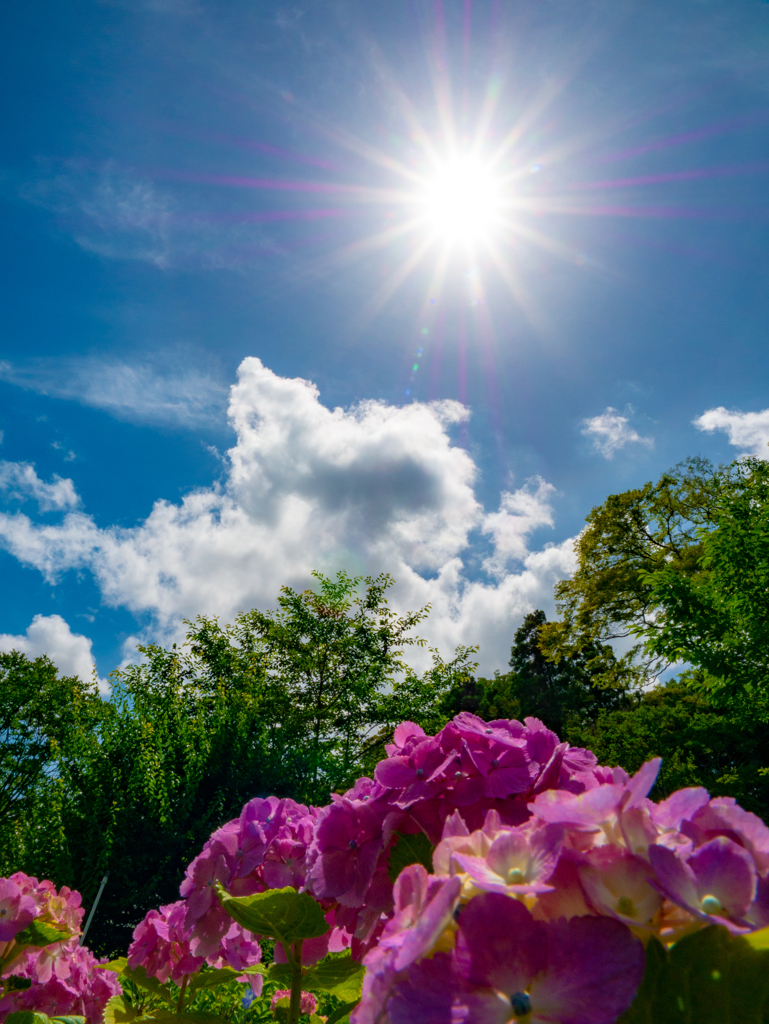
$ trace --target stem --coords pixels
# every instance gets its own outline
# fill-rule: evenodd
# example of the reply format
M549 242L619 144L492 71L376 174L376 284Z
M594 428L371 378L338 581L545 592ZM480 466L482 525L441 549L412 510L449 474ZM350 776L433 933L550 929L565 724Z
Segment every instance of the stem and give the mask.
M288 1024L297 1024L299 1018L302 987L302 942L301 940L293 944L293 956L290 1003L288 1018Z
M183 978L179 998L177 1004L177 1013L181 1013L183 1009L184 1005L184 999L189 977L188 975L184 975Z

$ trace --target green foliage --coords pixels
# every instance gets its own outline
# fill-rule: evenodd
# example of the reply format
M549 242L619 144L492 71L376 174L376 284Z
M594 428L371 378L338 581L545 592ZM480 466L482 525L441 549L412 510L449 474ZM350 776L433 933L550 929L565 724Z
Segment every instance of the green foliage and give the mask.
M731 935L725 927L711 926L677 941L668 951L653 937L648 941L645 980L631 1006L617 1024L763 1024L769 1005L769 952L757 950L743 937Z
M6 1024L85 1024L85 1017L75 1015L48 1017L46 1014L34 1011L17 1011L10 1014L5 1018Z
M432 858L433 848L424 832L406 835L396 832L396 841L390 852L387 869L390 881L394 882L403 869L412 864L418 863L423 865L429 873L432 873Z
M702 573L702 535L715 528L718 505L724 492L739 473L738 465L717 469L703 459L690 459L664 474L657 483L613 495L587 515L587 526L577 542L578 568L572 577L555 585L556 602L562 621L547 624L542 633L541 647L546 657L552 660L579 653L593 644L642 635L655 628L661 601L647 575L663 567L680 579L697 579ZM635 672L650 682L668 662L666 656L649 650L644 658L643 643L638 644L619 662L623 673Z
M105 713L105 707L92 683L85 683L76 678L59 676L56 668L47 657L29 658L17 652L0 653L0 875L16 871L29 839L29 819L37 812L44 816L48 803L48 793L57 764L76 755L85 738L89 737ZM43 842L56 842L56 836L40 836Z
M232 897L218 884L217 891L224 910L240 925L253 933L278 940L288 950L293 943L324 935L329 929L322 908L308 893L299 893L292 887L271 890L244 897Z
M357 1001L360 997L365 968L348 954L338 958L327 958L307 970L302 979L302 989L314 992L329 992L344 1001L353 1000Z
M300 734L310 739L302 745L308 750L309 767L302 784L302 796L313 801L326 800L330 790L349 786L357 776L363 751L372 734L387 721L389 703L382 695L406 669L402 656L403 648L424 643L409 632L427 615L427 608L399 618L388 606L385 594L393 581L386 573L374 578L351 577L340 571L334 581L315 572L320 591L297 592L283 587L276 612L251 611L237 618L243 639L248 636L248 646L262 656L268 678L284 689L290 705L290 715Z
M704 786L714 795L732 796L746 809L769 820L769 725L759 716L746 724L741 713L736 715L728 708L713 705L701 670L690 670L668 683L631 696L627 709L601 712L593 722L567 730L565 736L572 744L592 749L602 764L621 765L632 773L653 756L662 756L663 762L653 798L660 799L677 789L689 786Z
M638 633L646 638L648 651L671 661L682 660L703 668L721 684L715 688L718 697L750 699L750 714L754 716L759 706L765 718L769 709L769 533L769 463L756 459L743 459L722 474L721 489L708 530L698 530L700 548L698 573L681 575L667 562L644 574L643 580L661 611L658 621Z
M593 720L602 712L630 706L628 692L635 678L623 673L610 647L591 642L582 649L566 654L556 663L545 658L540 647L542 634L547 625L545 612L538 610L525 616L523 623L515 634L510 663L511 672L496 675L494 679L475 679L468 675L457 683L443 701L443 708L451 716L462 711L470 711L485 719L537 717L555 732L565 737L569 730Z

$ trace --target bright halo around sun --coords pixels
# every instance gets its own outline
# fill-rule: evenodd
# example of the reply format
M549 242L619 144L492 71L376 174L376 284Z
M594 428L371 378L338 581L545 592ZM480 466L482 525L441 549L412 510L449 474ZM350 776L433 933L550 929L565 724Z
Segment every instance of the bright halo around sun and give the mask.
M504 203L502 183L491 168L474 156L455 158L437 169L435 174L425 182L421 203L424 220L433 237L447 244L471 247L490 240L501 223Z

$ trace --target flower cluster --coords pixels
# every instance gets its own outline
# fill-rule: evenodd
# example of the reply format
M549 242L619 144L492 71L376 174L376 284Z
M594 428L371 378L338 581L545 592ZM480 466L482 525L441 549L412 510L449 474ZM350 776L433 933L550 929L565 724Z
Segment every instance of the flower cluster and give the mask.
M769 925L769 828L728 798L711 799L703 788L681 790L658 804L648 798L659 769L659 758L647 763L632 778L620 768L601 768L592 752L568 746L536 719L485 721L463 712L433 737L411 722L401 723L374 773L320 809L273 797L250 800L239 817L216 831L186 871L179 902L150 912L134 933L128 964L144 967L150 976L179 983L206 964L244 971L262 958L258 939L233 922L217 897L217 883L235 897L288 886L311 894L321 906L330 929L321 937L304 940L301 959L307 968L329 953L348 949L366 968L362 999L350 1018L353 1024L437 1024L467 1020L505 1024L520 1016L529 1024L612 1024L630 1005L644 973L644 941L653 935L668 945L711 923L740 935ZM18 921L29 911L21 893L8 892L8 905ZM243 1004L261 992L262 976L241 975L252 987ZM274 961L285 962L286 954L277 943Z
M460 807L447 818L433 856L434 876L416 864L401 872L394 890L394 912L363 961L367 968L363 998L351 1017L352 1024L416 1024L469 1019L496 1024L526 1015L527 1021L566 1024L610 1024L629 1007L643 976L645 957L640 937L654 935L667 944L707 924L721 924L739 935L769 924L769 828L729 798L710 799L705 789L682 790L657 805L647 798L661 764L656 758L631 778L621 769L595 769L564 787L544 790L528 800L526 821L509 823L496 808L487 811L482 827L470 830Z
M121 991L115 974L96 969L100 963L89 950L78 945L83 913L80 894L63 886L59 891L49 880L39 881L22 873L0 880L0 959L3 964L0 981L0 1019L15 1011L35 1011L57 1016L73 1014L84 1016L89 1023L101 1021L104 1007L109 998ZM20 935L33 921L52 926L69 937L64 940L40 947L20 945ZM27 988L19 987L18 980L30 982Z
M460 714L434 737L428 737L420 727L407 721L396 728L392 744L387 747L388 758L377 765L373 780L362 778L345 796L333 796L331 805L318 812L313 841L307 855L308 874L307 887L319 900L335 900L336 946L351 945L354 956L361 956L374 944L393 908L393 887L388 874L389 857L399 835L424 834L433 846L442 838L445 821L459 811L470 828L480 828L490 811L508 827L519 826L529 818L528 802L539 794L557 787L575 795L599 783L597 760L591 752L568 746L536 719L527 718L524 724L509 719L487 723L469 713Z

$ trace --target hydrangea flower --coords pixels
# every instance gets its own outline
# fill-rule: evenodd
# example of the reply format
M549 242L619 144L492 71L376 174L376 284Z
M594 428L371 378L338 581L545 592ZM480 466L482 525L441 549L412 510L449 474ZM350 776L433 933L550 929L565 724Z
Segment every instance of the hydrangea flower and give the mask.
M38 911L35 901L32 897L23 893L21 889L12 879L0 879L0 942L9 942L21 931L28 926L37 915Z

